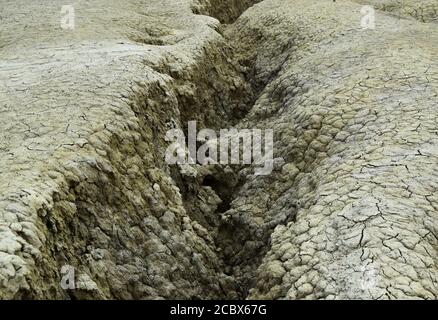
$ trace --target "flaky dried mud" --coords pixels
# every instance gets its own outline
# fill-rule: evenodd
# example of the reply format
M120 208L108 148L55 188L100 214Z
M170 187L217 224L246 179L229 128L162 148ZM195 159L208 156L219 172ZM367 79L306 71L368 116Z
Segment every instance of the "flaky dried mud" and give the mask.
M437 161L438 31L436 23L436 1L387 1L377 8L375 30L361 30L361 7L374 1L274 0L257 1L165 0L79 2L76 8L79 17L75 31L67 34L53 17L59 8L48 0L31 6L25 0L4 3L5 28L0 33L0 261L0 298L115 299L244 299L438 298ZM255 128L275 130L274 171L269 176L255 176L253 166L170 166L165 163L166 131L172 128L183 128L194 119L200 128ZM75 290L62 289L63 265L75 269ZM24 22L32 30L18 35L15 30ZM28 20L20 21L13 17L22 14Z

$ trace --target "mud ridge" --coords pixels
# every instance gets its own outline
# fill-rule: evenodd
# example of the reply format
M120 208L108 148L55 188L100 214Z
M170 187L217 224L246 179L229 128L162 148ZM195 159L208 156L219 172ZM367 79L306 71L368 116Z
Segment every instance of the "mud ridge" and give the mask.
M59 25L59 14L54 0L37 4L24 0L5 3L0 59L0 299L379 299L412 298L437 299L437 169L436 100L438 88L436 0L398 2L389 0L375 12L376 29L363 29L361 6L382 1L280 0L253 1L223 0L135 0L120 1L92 0L75 5L79 20L74 31L65 32ZM255 165L231 166L187 164L170 165L164 160L169 143L165 138L170 129L180 129L187 134L187 121L197 121L197 128L274 129L273 173L263 177L254 174ZM387 12L411 18L395 18Z

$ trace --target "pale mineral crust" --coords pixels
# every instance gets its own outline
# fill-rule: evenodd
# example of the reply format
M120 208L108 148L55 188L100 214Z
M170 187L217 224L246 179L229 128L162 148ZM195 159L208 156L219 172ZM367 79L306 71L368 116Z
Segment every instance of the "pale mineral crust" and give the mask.
M438 0L411 1L285 0L84 0L74 2L75 30L64 30L60 25L62 1L0 0L0 299L246 299L438 299ZM165 162L166 132L173 128L185 128L190 120L196 120L200 128L253 128L274 130L274 171L268 176L255 176L254 166L170 165ZM365 29L361 24L364 4L375 7L375 29ZM75 289L62 288L65 266L75 270Z
M236 65L227 62L227 47L219 32L219 21L211 17L192 14L192 1L99 1L78 1L75 6L76 25L74 30L63 30L60 26L61 1L9 1L1 0L2 27L0 42L0 298L148 298L191 298L236 297L233 278L223 273L224 268L209 230L214 228L216 218L215 211L220 199L209 187L201 188L197 197L177 187L178 171L171 178L171 168L164 162L165 134L171 124L179 126L187 119L218 123L245 106L245 93L249 89ZM92 284L81 285L79 280L77 290L63 290L60 285L62 266L75 267L77 277L85 276ZM189 209L191 201L199 202L194 209Z
M277 225L270 237L269 249L256 273L255 285L250 292L249 298L280 299L344 299L413 298L434 299L438 297L437 248L438 124L438 29L434 23L421 23L412 19L397 19L382 12L376 13L374 30L361 30L361 6L347 1L288 1L272 0L261 3L248 10L230 30L230 35L240 35L241 60L254 60L255 80L266 86L245 120L244 126L256 125L276 130L276 157L282 157L286 162L275 174L264 179L249 179L227 214L249 222L255 231ZM251 46L263 48L258 54L248 50ZM245 246L238 252L243 254Z

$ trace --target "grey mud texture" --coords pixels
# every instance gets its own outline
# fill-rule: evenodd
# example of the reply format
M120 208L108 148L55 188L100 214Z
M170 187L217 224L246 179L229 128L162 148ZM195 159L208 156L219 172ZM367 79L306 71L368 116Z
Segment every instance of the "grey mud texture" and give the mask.
M71 31L60 29L61 1L0 0L0 299L24 298L81 299L194 299L198 298L259 299L438 299L438 51L437 0L412 1L274 0L257 1L219 0L75 0L76 28ZM164 160L166 130L185 127L188 120L198 120L198 127L274 129L274 172L269 176L254 176L254 167L167 165ZM363 30L360 24L364 4L376 6L375 30ZM65 265L75 268L75 290L64 290L61 285Z

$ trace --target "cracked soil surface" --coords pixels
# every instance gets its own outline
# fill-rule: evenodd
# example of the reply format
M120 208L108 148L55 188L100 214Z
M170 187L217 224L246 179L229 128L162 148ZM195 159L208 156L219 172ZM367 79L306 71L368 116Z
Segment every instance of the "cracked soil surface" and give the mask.
M0 0L0 298L101 299L438 299L438 1L256 0L97 0L73 1L76 29L63 31L60 26L61 0ZM274 130L274 171L268 176L255 176L253 166L186 165L172 166L165 163L166 133L170 128L184 128L191 119L203 128L253 128ZM376 29L362 29L362 5L374 5ZM75 268L75 290L64 290L61 285L63 265Z

